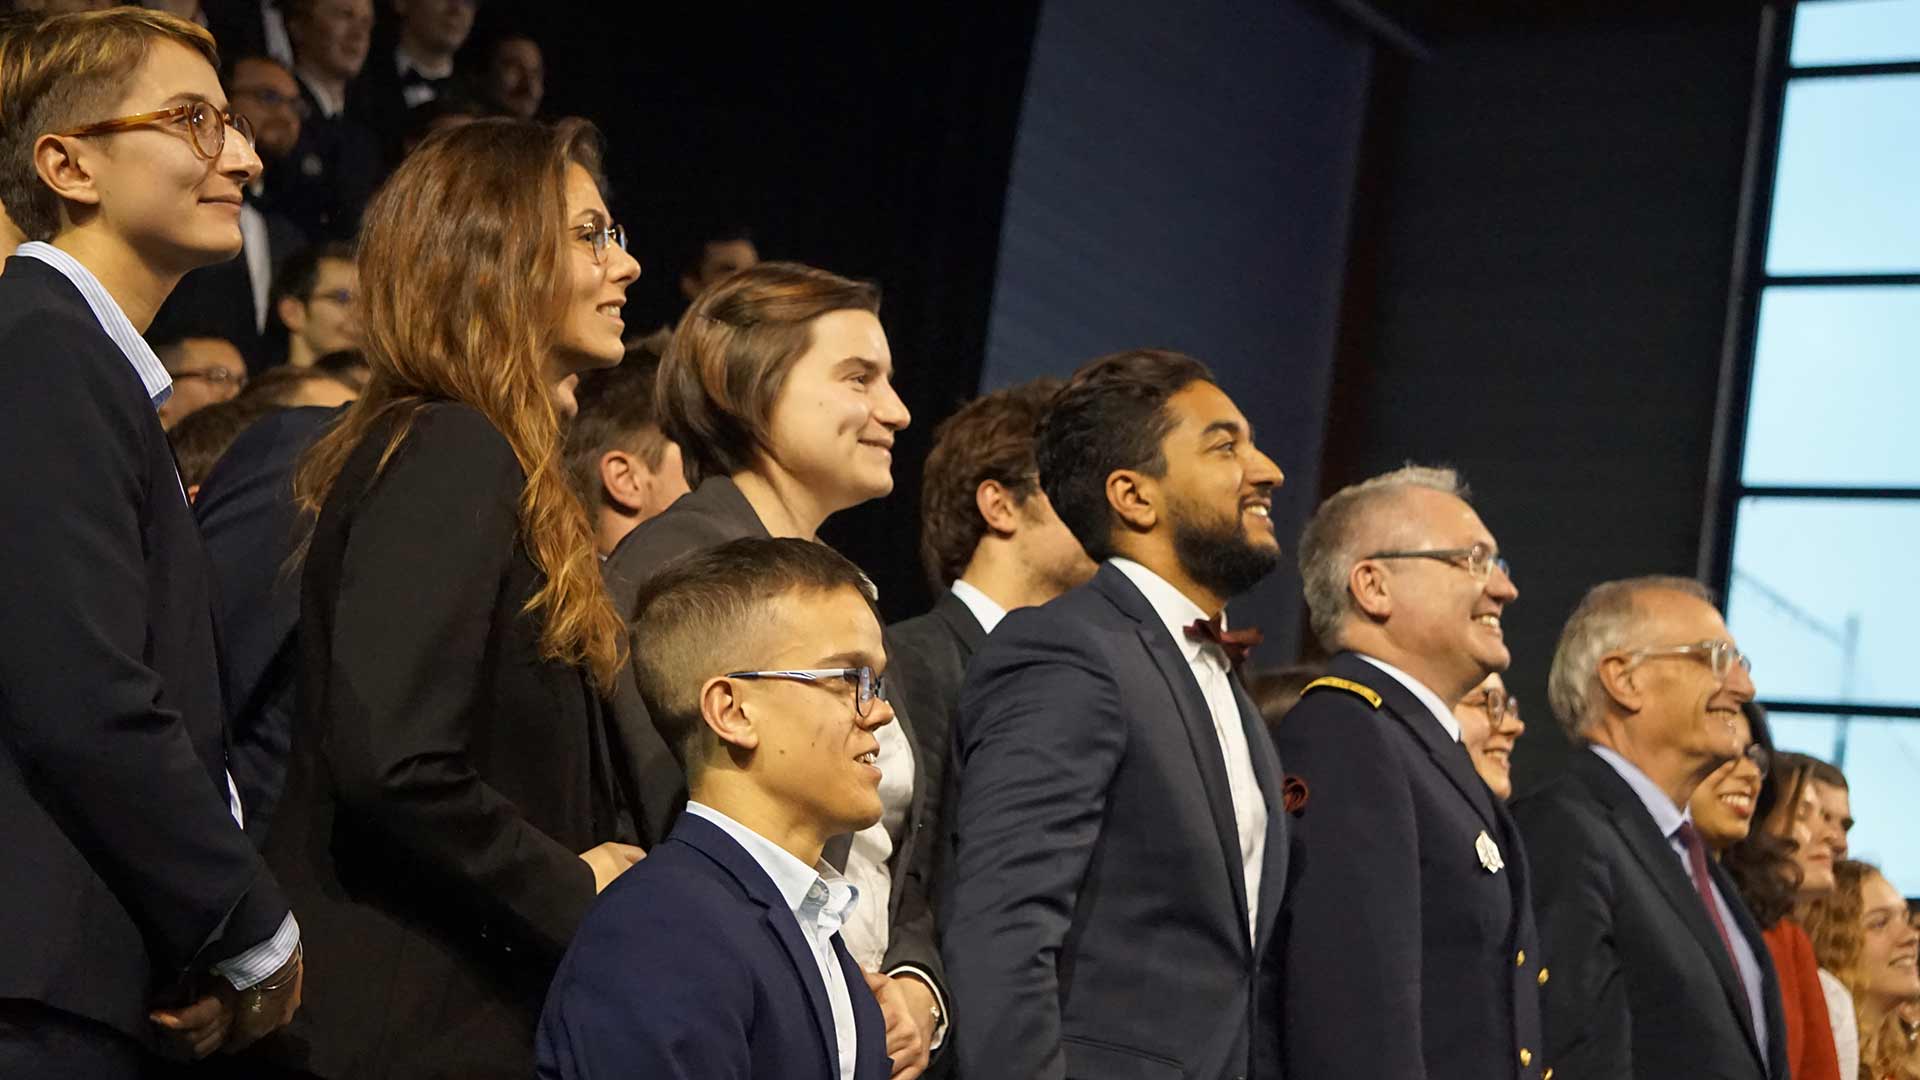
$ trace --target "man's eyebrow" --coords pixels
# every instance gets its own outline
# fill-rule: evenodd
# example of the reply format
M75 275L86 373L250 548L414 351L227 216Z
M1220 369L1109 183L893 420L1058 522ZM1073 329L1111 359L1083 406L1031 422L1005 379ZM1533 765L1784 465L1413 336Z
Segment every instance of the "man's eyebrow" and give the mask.
M1237 438L1245 435L1245 430L1239 422L1226 419L1219 419L1209 424L1201 431L1201 438L1204 439L1216 433L1224 433Z

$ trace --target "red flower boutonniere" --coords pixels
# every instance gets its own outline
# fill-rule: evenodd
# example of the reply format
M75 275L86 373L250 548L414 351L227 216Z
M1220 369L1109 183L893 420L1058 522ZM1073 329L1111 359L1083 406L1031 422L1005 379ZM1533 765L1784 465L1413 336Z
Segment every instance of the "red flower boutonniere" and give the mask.
M1310 791L1306 782L1300 777L1291 774L1284 776L1281 789L1283 809L1297 818L1302 815L1310 797Z

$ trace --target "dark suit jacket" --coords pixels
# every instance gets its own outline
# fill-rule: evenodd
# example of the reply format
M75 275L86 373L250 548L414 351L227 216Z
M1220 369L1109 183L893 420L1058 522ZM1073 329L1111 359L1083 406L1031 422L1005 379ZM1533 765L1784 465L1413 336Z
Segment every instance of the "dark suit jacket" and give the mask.
M269 316L262 331L256 321L257 312L247 263L248 253L244 248L234 259L188 272L157 313L147 335L156 341L169 336L212 336L230 341L241 351L249 372L256 374L284 360L286 345L285 329ZM267 259L276 276L283 261L306 246L305 234L286 216L277 212L261 211L267 228Z
M318 101L302 81L299 90L309 109L298 140L287 158L268 161L263 175L267 200L273 209L291 219L315 243L331 240L353 242L364 208L388 172L376 136L352 116L353 102L349 95L349 110L331 118L323 115Z
M1327 674L1370 688L1381 700L1377 708L1360 694L1323 686L1306 694L1274 734L1290 772L1304 780L1309 795L1296 828L1296 865L1279 953L1286 1075L1317 1080L1390 1076L1400 1080L1483 1080L1537 1078L1557 1063L1545 1051L1540 1019L1541 956L1529 892L1527 854L1507 812L1475 772L1470 757L1408 688L1351 652L1333 656ZM1478 849L1482 835L1496 846L1505 868L1489 873Z
M1251 700L1238 691L1241 719L1269 816L1255 933L1250 937L1243 871L1224 762L1213 721L1186 659L1149 603L1122 571L1106 564L1092 581L1043 606L1010 612L974 659L961 695L953 758L957 797L948 818L954 846L940 915L961 1068L967 1076L1109 1080L1244 1077L1273 1056L1270 1011L1256 989L1287 879L1287 819L1280 802L1280 763Z
M708 478L662 513L633 529L608 558L604 569L617 606L623 616L631 617L641 586L655 571L675 559L736 539L769 535L753 508L730 478ZM902 708L896 708L896 720L913 751L916 777L912 802L903 825L902 841L889 860L892 885L889 907L890 936L882 967L887 970L906 963L920 967L940 982L944 979L932 918L922 880L912 872L919 838L937 810L937 788L924 780L928 766L915 733L918 721ZM829 859L839 866L846 850L843 843Z
M537 1043L538 1075L545 1080L606 1080L631 1077L671 1080L838 1080L838 1047L828 994L812 951L774 881L730 835L706 819L683 814L667 841L610 886L585 922L557 973L540 1025ZM855 1012L856 1080L884 1080L890 1073L883 1016L838 933L832 939Z
M524 478L510 445L476 410L445 402L423 408L385 468L377 471L393 422L371 428L342 470L315 526L302 580L300 716L287 783L266 852L294 898L315 962L296 1025L268 1048L269 1057L326 1077L524 1077L532 1071L532 1036L549 977L595 895L593 873L577 854L618 836L618 799L608 765L603 702L582 670L539 655L540 618L524 610L544 579L518 539L518 505Z
M300 408L271 411L244 431L216 463L199 490L193 509L211 558L215 617L223 654L222 671L231 741L228 764L246 811L246 831L257 845L263 845L284 784L296 710L295 688L298 659L299 584L297 568L289 566L304 527L291 489L297 460L344 409Z
M1732 961L1683 865L1632 788L1598 755L1584 750L1573 753L1567 771L1539 791L1515 802L1514 814L1535 856L1534 894L1552 978L1545 990L1549 1059L1565 1077L1631 1077L1646 1080L1787 1080L1786 1041L1778 984L1766 945L1730 878L1713 862L1711 871L1738 924L1728 930L1746 936L1762 969L1769 1048L1764 1060L1751 1033L1750 1007Z
M0 775L0 882L0 997L32 1000L148 1039L148 1008L185 976L267 939L277 930L289 906L229 812L223 714L205 555L153 405L138 376L67 278L42 262L16 256L0 278L0 507Z

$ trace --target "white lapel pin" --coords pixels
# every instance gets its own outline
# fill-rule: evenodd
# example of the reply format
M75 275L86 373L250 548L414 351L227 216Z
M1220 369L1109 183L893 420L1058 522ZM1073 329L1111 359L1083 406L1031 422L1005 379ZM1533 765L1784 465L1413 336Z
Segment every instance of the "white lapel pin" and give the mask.
M1475 842L1475 850L1481 864L1488 873L1499 873L1504 867L1504 860L1497 844L1484 829L1479 832Z

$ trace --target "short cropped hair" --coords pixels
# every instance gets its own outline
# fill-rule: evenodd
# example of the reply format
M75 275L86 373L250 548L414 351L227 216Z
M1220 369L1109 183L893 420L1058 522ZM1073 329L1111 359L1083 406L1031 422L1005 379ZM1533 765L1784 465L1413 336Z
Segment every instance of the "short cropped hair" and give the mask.
M56 15L10 28L0 59L0 201L22 232L31 240L49 241L55 237L61 222L61 199L40 180L32 150L41 135L69 130L108 119L124 88L156 40L174 40L202 56L217 71L220 63L212 35L194 23L163 12L132 7L116 7L107 10Z
M246 386L236 400L256 401L267 407L293 407L304 389L310 384L318 382L330 383L356 392L360 389L341 375L314 367L299 368L281 365L269 369L256 376L250 377Z
M604 490L599 471L599 459L610 450L621 450L638 455L649 469L659 469L669 444L660 430L654 399L659 359L645 344L630 345L622 362L611 368L582 372L575 390L577 412L567 430L564 451L566 467L580 497L591 512L603 506Z
M745 470L766 442L767 426L788 372L812 344L812 321L841 309L880 312L879 287L792 262L767 262L737 272L712 285L695 300L677 326L661 364L658 379L658 404L663 432L682 448L689 484Z
M1356 610L1349 586L1349 574L1355 562L1364 557L1356 547L1362 535L1362 525L1371 511L1415 488L1433 490L1470 502L1470 491L1455 469L1408 464L1341 489L1318 506L1302 532L1297 558L1313 633L1329 652L1341 649L1346 616Z
M1215 382L1211 370L1192 356L1167 350L1143 349L1104 355L1083 365L1053 399L1037 432L1035 453L1042 487L1058 516L1096 563L1114 555L1114 516L1106 494L1107 479L1117 470L1132 470L1156 477L1164 476L1167 464L1162 443L1177 422L1165 406L1172 396L1196 382Z
M859 594L879 618L873 584L856 566L824 544L795 538L750 538L732 541L670 562L640 588L631 625L632 661L640 694L660 733L691 778L697 775L710 736L701 714L700 691L709 679L763 662L755 653L769 608L781 598L795 593L820 595L848 588Z
M987 394L965 405L935 428L934 445L924 465L920 504L921 518L920 557L930 585L938 593L962 575L988 529L976 502L978 487L991 479L1009 490L1020 505L1040 490L1035 452L1035 434L1048 406L1065 383L1057 378L1042 378Z
M1713 604L1713 594L1697 580L1678 576L1652 575L1600 583L1589 590L1578 604L1562 630L1550 668L1548 684L1549 706L1569 736L1576 742L1586 741L1586 733L1599 718L1600 692L1598 665L1603 656L1631 645L1644 612L1638 601L1641 594L1652 591L1678 592Z
M353 263L356 256L351 246L337 241L312 245L291 255L281 264L274 275L268 309L275 312L281 299L292 297L306 304L319 282L321 264L326 261Z

